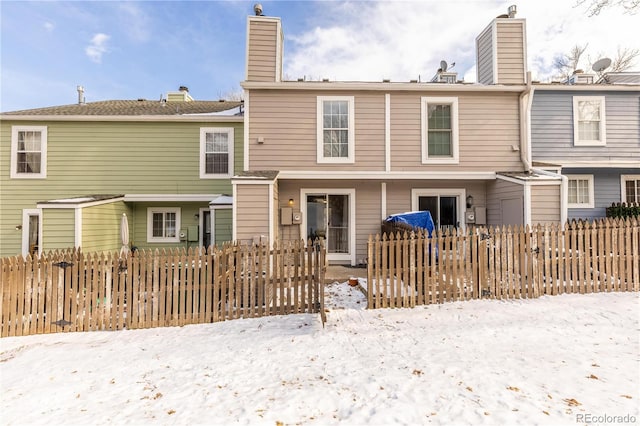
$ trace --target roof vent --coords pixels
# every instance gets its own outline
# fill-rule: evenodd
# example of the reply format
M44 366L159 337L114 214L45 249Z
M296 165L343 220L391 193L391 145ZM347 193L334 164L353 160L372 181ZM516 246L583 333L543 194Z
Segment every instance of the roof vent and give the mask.
M564 83L569 85L580 84L593 84L596 77L592 74L587 74L581 69L576 69L573 73Z
M255 16L263 16L263 8L261 4L260 3L256 3L253 8L254 10Z
M179 89L180 92L187 92L188 94L189 90L188 87L184 86L180 86Z
M83 86L79 85L77 86L78 98L78 104L80 105L84 105L85 103L84 89Z
M508 17L513 19L514 18L515 18L517 11L517 6L515 5L510 5L508 9Z

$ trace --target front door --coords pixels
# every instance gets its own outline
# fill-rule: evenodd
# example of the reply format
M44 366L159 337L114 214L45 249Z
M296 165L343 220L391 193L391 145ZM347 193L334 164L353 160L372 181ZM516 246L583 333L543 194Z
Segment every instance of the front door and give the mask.
M324 238L326 244L328 260L348 260L354 263L353 228L352 219L353 215L352 208L352 191L348 193L324 193L308 192L303 194L305 213L305 237L309 239Z
M41 231L41 211L38 209L27 209L23 211L22 240L22 252L23 256L29 254L33 256L40 253L42 242L40 241Z
M212 244L211 237L211 210L202 210L202 219L201 228L203 231L202 239L204 248L208 248Z

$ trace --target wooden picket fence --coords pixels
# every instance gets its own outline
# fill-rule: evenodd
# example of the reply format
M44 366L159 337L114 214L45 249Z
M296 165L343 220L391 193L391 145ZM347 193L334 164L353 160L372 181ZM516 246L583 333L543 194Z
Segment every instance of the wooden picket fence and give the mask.
M527 298L568 293L584 293L640 290L639 220L633 219L605 219L591 223L577 222L561 227L557 225L481 228L474 228L467 233L460 231L436 232L429 238L425 233L418 232L370 237L368 245L367 295L369 308L402 307L484 298L504 299Z
M31 258L14 257L1 259L0 292L0 337L59 332L132 329L216 322L232 319L307 312L320 314L325 322L323 289L326 255L323 241L275 242L272 248L266 245L226 244L220 248L142 251L124 256L114 253L84 253L80 251L54 252Z

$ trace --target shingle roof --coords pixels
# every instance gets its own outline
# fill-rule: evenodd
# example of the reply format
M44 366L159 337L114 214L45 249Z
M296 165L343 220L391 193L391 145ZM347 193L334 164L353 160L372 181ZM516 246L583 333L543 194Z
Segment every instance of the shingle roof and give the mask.
M147 115L166 116L193 114L212 114L237 108L242 105L242 101L205 101L171 102L140 100L110 100L106 101L91 102L84 104L75 104L6 112L2 113L2 115L65 116L143 116Z

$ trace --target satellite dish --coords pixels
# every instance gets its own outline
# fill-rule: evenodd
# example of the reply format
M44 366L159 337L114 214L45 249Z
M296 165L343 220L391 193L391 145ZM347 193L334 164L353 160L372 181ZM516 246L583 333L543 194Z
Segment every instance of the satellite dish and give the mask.
M592 67L592 70L597 73L599 73L603 71L611 65L611 59L607 58L602 58L594 63Z
M447 70L448 65L446 61L444 60L443 59L440 63L440 67L442 71L442 72L446 72Z

